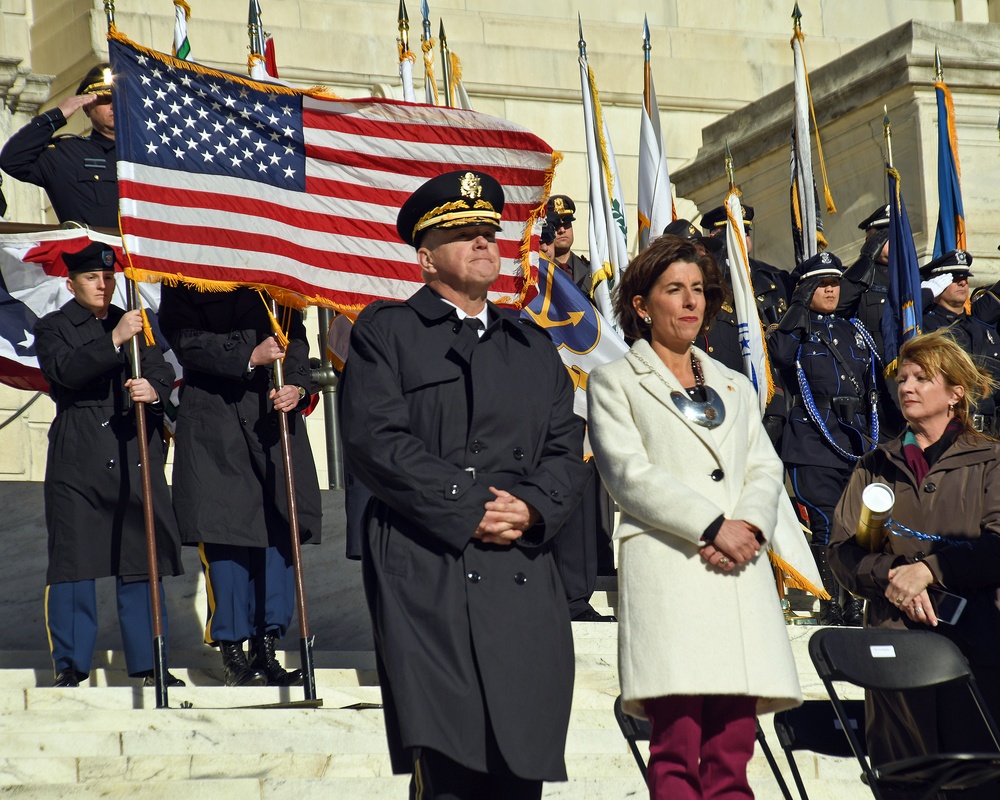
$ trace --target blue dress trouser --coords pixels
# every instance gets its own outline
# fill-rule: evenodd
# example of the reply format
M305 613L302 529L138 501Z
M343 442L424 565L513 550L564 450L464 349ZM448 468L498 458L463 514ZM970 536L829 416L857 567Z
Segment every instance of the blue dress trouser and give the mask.
M84 674L90 674L98 629L96 589L95 580L91 580L50 584L46 590L46 621L50 644L50 650L56 675L69 668ZM120 578L116 578L117 609L127 672L133 676L152 670L154 666L151 600L148 581L125 582ZM161 582L160 593L165 641L167 632L167 610Z
M206 643L213 645L221 641L241 641L271 633L282 638L290 625L295 605L295 582L289 542L283 546L251 547L203 543L199 547L206 580L208 603L208 618L205 634Z

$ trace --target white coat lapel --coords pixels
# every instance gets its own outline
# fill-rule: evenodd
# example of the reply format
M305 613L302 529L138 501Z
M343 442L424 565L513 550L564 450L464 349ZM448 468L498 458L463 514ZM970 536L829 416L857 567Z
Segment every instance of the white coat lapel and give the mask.
M670 397L671 391L684 392L683 387L673 374L664 364L645 340L637 340L626 357L639 379L640 385L662 404L665 408L700 438L721 465L723 460L715 437L712 430L693 423L683 415Z

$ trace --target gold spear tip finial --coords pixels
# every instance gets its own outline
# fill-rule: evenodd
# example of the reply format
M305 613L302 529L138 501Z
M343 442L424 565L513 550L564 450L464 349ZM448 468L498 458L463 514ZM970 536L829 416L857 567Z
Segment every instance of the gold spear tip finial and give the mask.
M409 20L404 0L400 0L399 6L398 17L398 21L401 27L406 24L407 28Z
M884 105L884 109L883 124L884 127L889 127L890 123L889 117L887 109L887 105Z
M643 33L645 45L649 47L650 41L650 32L648 22L648 16L644 13L644 29Z
M938 46L935 44L935 52L934 61L936 81L941 82L943 79L943 67Z
M439 19L439 38L442 43L446 43L446 37L445 30L443 24L443 19Z
M802 13L799 7L798 2L795 2L792 14L791 16L794 21L794 27L799 30L801 26Z

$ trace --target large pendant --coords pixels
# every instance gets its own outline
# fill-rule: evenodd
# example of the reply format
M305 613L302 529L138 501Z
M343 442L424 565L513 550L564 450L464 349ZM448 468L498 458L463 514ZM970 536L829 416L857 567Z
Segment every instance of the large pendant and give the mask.
M725 406L720 396L710 386L703 386L707 400L701 402L693 400L685 393L675 391L670 394L671 399L680 412L690 421L694 424L710 429L720 426L725 421Z

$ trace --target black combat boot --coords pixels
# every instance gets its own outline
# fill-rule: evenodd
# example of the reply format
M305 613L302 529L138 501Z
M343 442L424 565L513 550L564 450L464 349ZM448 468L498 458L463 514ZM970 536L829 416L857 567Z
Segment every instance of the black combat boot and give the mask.
M265 681L264 676L248 665L242 642L228 641L219 641L219 647L223 658L225 686L258 686L263 685Z
M275 654L275 642L277 638L274 633L266 633L262 636L250 639L249 646L249 667L265 675L267 685L278 686L289 686L301 684L303 676L301 670L286 671L278 661Z
M844 625L854 627L863 627L864 619L864 600L846 592L846 599L843 613Z
M819 624L830 626L841 626L845 625L844 608L840 600L841 588L834 575L827 559L826 546L813 544L811 548L822 580L823 586L830 595L831 600L820 600L820 609Z

